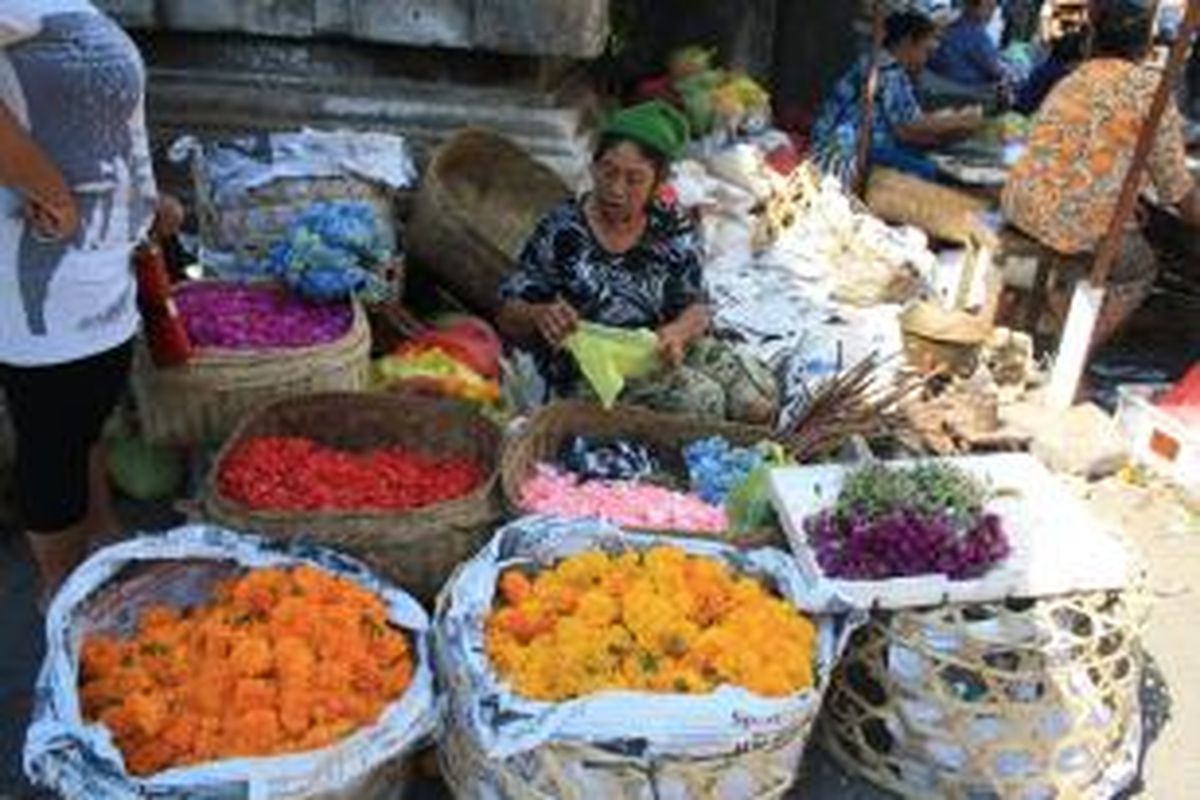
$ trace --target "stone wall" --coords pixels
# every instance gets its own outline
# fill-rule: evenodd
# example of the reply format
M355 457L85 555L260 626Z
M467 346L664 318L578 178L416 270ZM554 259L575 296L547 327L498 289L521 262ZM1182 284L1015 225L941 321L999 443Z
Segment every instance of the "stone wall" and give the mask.
M346 36L357 40L401 45L475 49L520 55L592 58L603 52L609 35L609 0L98 0L98 5L129 27L187 32L217 32L286 37Z

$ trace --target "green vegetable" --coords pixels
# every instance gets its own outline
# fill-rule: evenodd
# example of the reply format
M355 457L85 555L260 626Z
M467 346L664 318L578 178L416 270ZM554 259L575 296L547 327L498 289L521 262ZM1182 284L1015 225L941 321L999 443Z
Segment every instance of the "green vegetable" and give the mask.
M905 509L924 514L944 513L961 522L974 518L981 512L988 495L986 488L960 468L946 463L932 462L905 468L893 468L877 464L860 469L847 479L839 495L835 509L841 516L855 512L870 519L875 519L897 510Z
M762 442L758 446L764 455L763 462L752 470L743 482L732 490L726 500L725 506L731 529L736 534L743 534L765 527L772 521L774 510L769 494L767 479L771 469L788 465L793 463L779 444L772 442Z
M108 466L110 477L117 488L124 494L134 499L147 502L169 499L181 489L186 475L183 460L175 450L149 444L138 438L125 437L111 440L108 445Z

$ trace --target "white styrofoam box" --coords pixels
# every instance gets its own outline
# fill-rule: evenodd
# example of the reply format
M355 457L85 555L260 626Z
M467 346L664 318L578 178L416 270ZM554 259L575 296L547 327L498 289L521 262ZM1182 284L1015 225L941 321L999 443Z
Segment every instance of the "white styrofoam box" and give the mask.
M1181 486L1190 495L1200 498L1200 422L1188 420L1154 404L1155 399L1170 386L1163 384L1133 384L1118 387L1118 403L1117 422L1125 433L1132 457Z
M937 574L872 581L843 580L823 574L803 528L805 518L833 505L845 480L859 466L830 464L776 469L769 475L772 498L802 571L817 583L839 593L860 607L899 608L928 606L948 602L982 602L1016 598L1037 598L1075 592L1125 588L1134 571L1134 559L1120 539L1035 458L1026 454L999 454L946 459L978 479L996 493L985 508L999 515L1011 545L1011 556L978 579L956 581ZM898 467L913 465L919 461L905 460L886 463Z

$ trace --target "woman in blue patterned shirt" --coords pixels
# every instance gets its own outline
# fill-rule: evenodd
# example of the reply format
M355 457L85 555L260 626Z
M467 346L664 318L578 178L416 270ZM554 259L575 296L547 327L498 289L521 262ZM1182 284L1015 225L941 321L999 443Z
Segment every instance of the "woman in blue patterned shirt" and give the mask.
M521 254L517 270L502 283L498 328L507 339L534 351L553 391L560 395L587 394L577 370L560 346L581 319L614 327L651 329L657 334L664 370L649 378L630 382L619 400L665 410L767 423L774 414L776 388L768 369L707 336L711 316L703 279L700 240L690 221L657 199L671 161L684 147L688 138L687 120L672 107L657 101L620 111L605 128L592 164L594 191L560 205L541 221Z
M892 167L930 179L936 178L936 168L921 150L966 137L978 129L983 120L980 109L934 114L924 113L917 99L914 77L920 74L937 43L937 29L932 20L920 13L907 11L892 14L887 18L884 45L878 64L878 79L871 136L870 162L875 165ZM822 107L812 132L814 160L822 170L840 178L847 187L854 185L858 132L861 125L862 105L861 98L870 57L863 55L838 82Z

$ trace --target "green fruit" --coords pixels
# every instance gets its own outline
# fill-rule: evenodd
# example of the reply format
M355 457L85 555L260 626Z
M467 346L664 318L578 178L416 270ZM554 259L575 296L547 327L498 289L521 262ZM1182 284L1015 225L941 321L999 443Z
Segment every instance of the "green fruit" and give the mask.
M108 467L110 476L115 486L124 494L136 500L150 502L168 499L174 496L182 487L185 476L184 461L174 449L149 444L138 438L119 438L108 442Z

